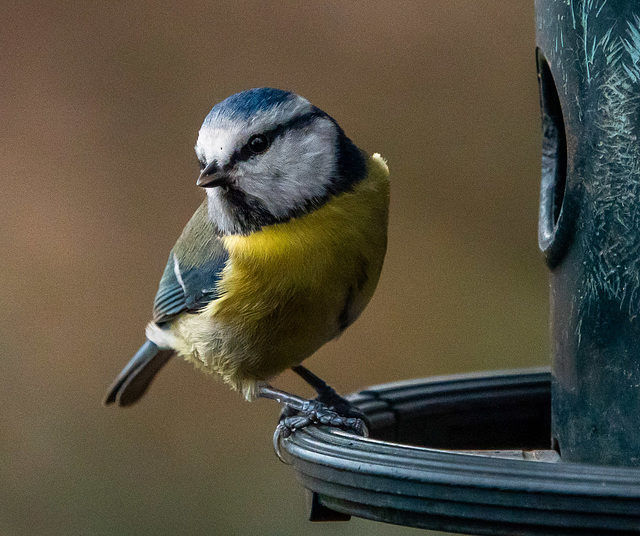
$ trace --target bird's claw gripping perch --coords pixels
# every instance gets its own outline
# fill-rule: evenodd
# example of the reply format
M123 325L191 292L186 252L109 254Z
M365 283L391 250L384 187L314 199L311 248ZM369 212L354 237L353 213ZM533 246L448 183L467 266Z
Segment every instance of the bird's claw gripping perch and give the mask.
M289 434L285 435L286 438L292 432L296 430L312 424L324 425L339 428L348 431L352 431L358 435L367 436L367 428L363 420L358 417L345 416L333 410L323 403L315 400L310 400L305 402L304 407L299 411L299 415L286 417L279 423L289 430Z
M283 417L274 432L273 441L274 449L279 459L286 463L281 452L280 440L291 436L296 431L312 424L330 426L364 437L368 437L368 430L364 420L358 417L344 416L331 409L326 405L316 400L306 400L269 388L268 395L264 392L263 396L281 401L287 410L294 410L297 414ZM278 398L273 397L277 392Z

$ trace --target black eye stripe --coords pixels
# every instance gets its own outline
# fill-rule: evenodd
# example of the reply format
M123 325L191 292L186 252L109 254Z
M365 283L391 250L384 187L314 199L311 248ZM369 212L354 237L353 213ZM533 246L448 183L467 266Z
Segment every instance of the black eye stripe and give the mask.
M306 126L312 122L316 117L327 117L325 113L318 110L314 110L305 114L295 117L288 121L280 124L272 128L261 133L266 136L271 144L279 137L288 131ZM257 155L248 146L247 142L241 148L235 151L231 156L228 163L224 167L224 171L230 171L239 162L246 161Z

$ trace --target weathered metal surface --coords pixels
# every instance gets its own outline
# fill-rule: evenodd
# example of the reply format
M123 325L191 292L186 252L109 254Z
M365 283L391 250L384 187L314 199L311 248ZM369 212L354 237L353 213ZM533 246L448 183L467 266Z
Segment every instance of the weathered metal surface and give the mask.
M640 264L640 27L640 2L612 0L536 0L538 61L543 115L543 158L539 241L551 268L551 312L553 347L553 438L563 460L615 465L640 465Z

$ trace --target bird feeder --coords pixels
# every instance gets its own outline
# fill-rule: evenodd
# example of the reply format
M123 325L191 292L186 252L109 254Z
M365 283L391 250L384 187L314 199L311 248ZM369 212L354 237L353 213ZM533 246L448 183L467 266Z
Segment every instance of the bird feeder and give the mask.
M371 421L370 439L318 426L300 430L281 442L281 454L294 468L301 483L309 491L311 520L344 520L354 516L408 526L472 534L519 535L563 534L598 535L640 533L640 4L621 0L536 0L537 62L543 132L539 243L550 271L552 370L532 370L422 379L371 387L350 397Z

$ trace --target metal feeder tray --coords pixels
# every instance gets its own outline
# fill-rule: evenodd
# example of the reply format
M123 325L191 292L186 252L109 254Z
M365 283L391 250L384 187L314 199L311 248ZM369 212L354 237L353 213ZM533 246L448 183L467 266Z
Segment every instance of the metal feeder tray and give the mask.
M310 520L348 520L351 516L427 529L477 534L506 535L593 535L640 533L640 469L561 462L557 452L550 450L551 376L545 368L418 379L375 386L348 397L371 419L370 439L323 427L308 427L281 441L281 454L294 468L301 484L310 491Z

